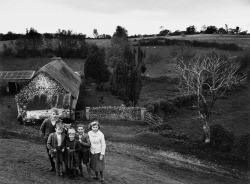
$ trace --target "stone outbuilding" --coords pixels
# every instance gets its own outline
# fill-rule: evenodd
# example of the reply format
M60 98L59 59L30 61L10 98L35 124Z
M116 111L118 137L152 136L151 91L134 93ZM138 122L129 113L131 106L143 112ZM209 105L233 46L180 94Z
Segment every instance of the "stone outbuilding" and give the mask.
M24 70L22 71L0 71L0 90L2 94L7 94L12 93L10 94L15 94L25 85L31 80L35 73L35 71L28 70Z
M78 98L81 81L80 76L76 73L61 59L57 59L47 64L38 70L28 84L20 90L20 91L15 97L17 105L18 111L18 116L21 117L24 122L33 122L33 120L42 119L47 118L50 114L50 109L54 107L59 108L59 115L63 118L68 118L75 121L75 110Z

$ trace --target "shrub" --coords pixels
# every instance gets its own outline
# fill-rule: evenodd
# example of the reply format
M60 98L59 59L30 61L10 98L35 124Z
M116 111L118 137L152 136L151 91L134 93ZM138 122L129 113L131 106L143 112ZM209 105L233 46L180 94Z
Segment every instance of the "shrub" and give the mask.
M174 106L179 107L177 108L190 106L194 105L195 101L196 103L196 96L194 95L183 95L185 96L180 96L174 99L173 102Z
M234 157L239 159L241 160L248 161L250 158L250 154L249 156L250 150L250 134L245 134L247 135L244 135L240 137L235 140L234 147L232 152ZM250 168L250 165L249 166Z
M180 140L189 140L188 136L184 133L178 132L180 131L170 130L167 130L163 131L159 134L164 137L172 138Z
M210 126L210 131L211 139L209 145L213 148L217 149L224 152L231 152L233 149L235 138L235 137L232 133L225 129L224 128L224 127L218 124L217 124Z
M12 48L8 46L5 44L4 43L3 48L2 56L5 57L13 56L14 53Z
M158 133L166 130L173 130L173 129L169 124L165 123L158 125L153 125L146 129L149 131Z

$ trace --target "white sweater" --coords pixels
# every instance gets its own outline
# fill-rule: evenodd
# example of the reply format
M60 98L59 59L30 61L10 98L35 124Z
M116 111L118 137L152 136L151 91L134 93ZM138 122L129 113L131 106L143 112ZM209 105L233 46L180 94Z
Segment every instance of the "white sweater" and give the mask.
M91 153L93 154L102 153L100 154L105 155L106 145L104 135L101 131L98 130L96 133L92 131L89 131L88 133L91 145L90 150Z

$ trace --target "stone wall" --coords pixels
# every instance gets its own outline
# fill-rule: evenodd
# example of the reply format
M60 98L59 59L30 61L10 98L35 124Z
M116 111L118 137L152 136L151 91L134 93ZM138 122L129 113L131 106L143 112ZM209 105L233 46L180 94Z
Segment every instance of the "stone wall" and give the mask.
M146 111L146 109L145 108L137 107L132 107L114 106L106 106L104 107L86 107L86 119L89 120L97 119L100 120L120 120L139 121L143 121L144 119L144 111Z

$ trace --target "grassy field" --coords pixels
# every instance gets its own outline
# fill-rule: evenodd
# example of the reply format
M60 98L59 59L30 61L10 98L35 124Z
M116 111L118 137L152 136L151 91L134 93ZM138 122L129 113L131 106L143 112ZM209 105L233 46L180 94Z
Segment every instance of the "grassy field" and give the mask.
M90 43L95 44L102 47L110 47L111 45L111 39L86 39L86 42L92 44Z
M186 35L185 37L179 36L175 36L161 37L163 36L158 37L154 37L146 38L145 39L162 38L173 39L188 40L193 41L193 40L210 42L227 43L234 43L238 45L244 49L250 47L250 35L226 35L208 34L198 34L196 35ZM144 38L136 38L136 40L144 39ZM133 39L132 39L133 41L135 40Z

